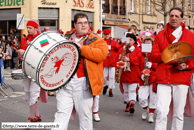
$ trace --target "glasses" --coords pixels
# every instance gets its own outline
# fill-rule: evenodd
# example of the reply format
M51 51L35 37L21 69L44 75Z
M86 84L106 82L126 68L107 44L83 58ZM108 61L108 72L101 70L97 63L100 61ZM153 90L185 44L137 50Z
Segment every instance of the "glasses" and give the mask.
M76 23L81 26L86 25L88 25L88 22L82 22L84 23L81 22Z

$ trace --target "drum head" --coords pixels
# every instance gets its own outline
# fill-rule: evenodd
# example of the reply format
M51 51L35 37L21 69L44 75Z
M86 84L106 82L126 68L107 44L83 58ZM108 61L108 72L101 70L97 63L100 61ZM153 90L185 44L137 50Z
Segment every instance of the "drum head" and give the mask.
M38 78L38 82L41 88L48 91L53 91L58 89L63 86L70 81L71 77L74 75L78 68L80 59L80 50L78 46L75 43L71 42L65 42L67 43L60 44L50 51L40 66L39 73L37 73Z

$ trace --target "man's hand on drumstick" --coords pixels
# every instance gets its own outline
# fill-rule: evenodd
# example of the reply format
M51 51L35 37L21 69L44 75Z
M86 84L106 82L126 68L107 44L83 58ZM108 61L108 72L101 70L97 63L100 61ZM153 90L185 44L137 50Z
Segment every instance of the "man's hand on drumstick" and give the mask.
M20 49L16 51L16 53L17 51L20 56L20 60L22 58L25 51L26 50Z
M76 43L81 50L82 45L78 44L80 43L75 42L75 45Z
M184 61L182 64L181 62L178 66L178 69L181 70L185 70L189 68L189 67Z

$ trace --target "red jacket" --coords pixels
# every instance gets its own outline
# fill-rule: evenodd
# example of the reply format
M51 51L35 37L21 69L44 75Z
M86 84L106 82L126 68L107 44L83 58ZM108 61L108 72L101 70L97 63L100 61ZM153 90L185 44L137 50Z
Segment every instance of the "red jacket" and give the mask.
M145 62L145 54L143 51L140 59L140 65L137 71L138 75L138 77L140 80L139 84L141 85L139 86L143 86L144 85L144 81L141 79L142 73L143 75L142 71L144 70ZM150 69L151 72L149 78L149 85L153 83L155 80L155 72L157 67L157 63L152 63L152 65ZM150 58L150 54L148 52L148 60Z
M23 39L22 40L20 43L20 49L26 50L27 46L28 46L27 41L28 40L30 42L37 36L39 35L39 31L37 34L33 36L29 35L26 35L28 36Z
M153 46L150 59L153 62L158 63L157 69L156 72L156 83L171 84L179 84L190 85L191 74L192 74L194 66L193 63L193 59L188 60L186 63L189 67L188 69L184 71L180 71L178 70L178 66L168 65L164 64L162 61L161 57L162 53L166 47L170 45L169 37L168 36L167 29L165 29L161 31L156 36ZM183 32L181 38L178 40L187 42L191 44L192 48L194 48L194 37L194 33L185 28L185 25L183 28ZM192 55L194 54L194 49L193 50Z
M136 46L138 45L133 45L135 46L135 50L133 52L129 53L126 54L127 58L128 56L130 60L130 67L131 71L127 72L124 72L124 68L123 67L121 77L120 79L120 83L139 83L139 79L137 75L137 70L140 64L139 60L141 56L141 51L139 47ZM119 55L122 55L124 51L123 52L123 48L122 47L119 51Z
M112 41L110 38L108 40L104 40L108 43L106 44L109 45L110 41L111 40L111 42L110 46L111 44L111 50L108 51L111 53L111 56L107 56L103 63L103 66L106 67L115 67L116 65L117 58L116 60L117 54L118 52L120 47L119 43L113 40Z
M139 43L139 47L141 50L142 41L138 38L137 37L137 42Z

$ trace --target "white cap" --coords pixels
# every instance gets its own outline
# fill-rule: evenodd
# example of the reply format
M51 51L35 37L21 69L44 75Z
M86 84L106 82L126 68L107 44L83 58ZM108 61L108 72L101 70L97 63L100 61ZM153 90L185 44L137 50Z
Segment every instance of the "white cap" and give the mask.
M151 33L147 32L143 35L146 37L152 36L151 35Z
M157 23L159 24L163 24L164 26L164 21L160 21L160 22Z

